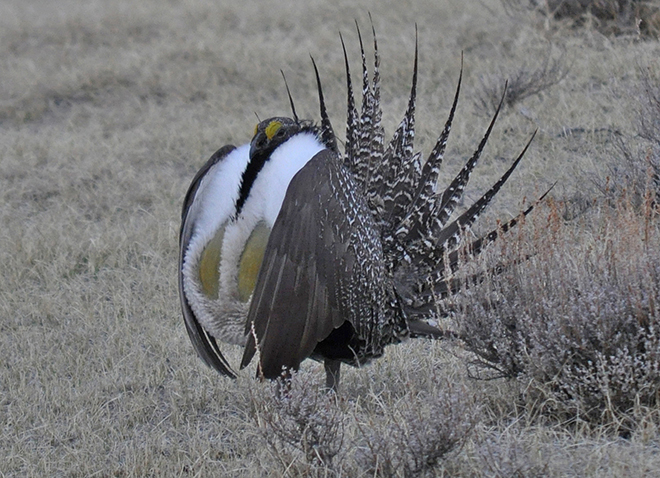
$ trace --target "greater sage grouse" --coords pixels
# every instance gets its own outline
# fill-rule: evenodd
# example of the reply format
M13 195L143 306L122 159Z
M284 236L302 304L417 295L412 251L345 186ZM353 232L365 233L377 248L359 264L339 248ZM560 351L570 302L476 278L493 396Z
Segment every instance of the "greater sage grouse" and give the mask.
M460 90L462 69L449 117L426 162L413 149L417 70L417 46L415 52L411 93L404 117L388 144L384 145L380 103L379 56L374 32L374 72L370 81L361 39L363 80L361 111L357 112L344 42L348 97L347 129L344 153L340 152L326 110L318 72L314 63L321 111L321 126L297 118L292 102L293 118L274 117L258 123L251 142L238 147L227 145L218 150L194 177L184 201L180 234L179 278L180 298L187 331L196 350L205 363L226 376L236 376L217 344L217 340L245 346L241 369L259 352L258 375L271 379L298 368L306 357L324 361L328 387L336 390L341 362L357 366L382 355L385 346L415 336L442 337L444 332L433 325L438 313L437 302L461 286L451 277L459 265L460 250L475 254L532 209L467 245L461 238L516 168L527 147L504 174L481 198L453 221L449 221L497 119L497 111L475 153L443 192L437 190L439 172Z

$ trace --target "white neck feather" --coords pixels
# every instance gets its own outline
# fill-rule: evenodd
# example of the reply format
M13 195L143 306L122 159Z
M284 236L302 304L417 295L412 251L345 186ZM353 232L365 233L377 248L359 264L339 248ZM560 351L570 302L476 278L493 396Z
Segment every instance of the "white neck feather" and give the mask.
M296 173L315 155L326 147L317 138L315 134L310 132L295 135L276 149L260 171L250 191L249 197L245 204L241 215L250 221L250 216L254 216L257 220L265 220L268 226L272 228L280 209L289 184Z

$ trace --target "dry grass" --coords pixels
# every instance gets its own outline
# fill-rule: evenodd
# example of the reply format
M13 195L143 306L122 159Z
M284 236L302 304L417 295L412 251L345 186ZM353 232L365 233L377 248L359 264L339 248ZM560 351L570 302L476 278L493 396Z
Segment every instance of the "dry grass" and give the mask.
M325 476L421 475L468 476L655 476L659 475L657 403L644 403L627 440L613 438L609 422L586 427L538 421L535 409L521 404L521 384L511 380L473 381L464 368L470 357L459 345L413 342L389 349L384 358L361 370L346 370L340 400L322 404L318 416L304 415L310 420L339 420L337 434L326 435L337 446L316 454L307 437L269 445L264 436L268 407L271 424L279 423L268 385L256 382L250 369L235 381L220 378L197 359L183 329L176 290L177 238L181 200L194 171L223 143L248 141L257 112L261 118L289 112L279 70L284 69L301 115L317 118L310 52L319 64L335 128L342 129L344 104L343 60L337 30L344 32L354 66L358 64L354 18L367 25L370 10L381 41L385 129L391 133L405 108L411 73L415 21L420 37L419 146L428 151L444 122L457 80L461 50L465 56L465 82L445 167L449 178L476 144L488 122L473 104L486 77L538 65L530 59L563 56L570 68L560 83L521 100L502 114L468 196L474 198L503 171L533 130L540 129L532 148L490 215L504 218L519 211L522 196L533 197L557 180L554 196L588 204L603 196L592 178L610 176L618 149L611 131L631 142L635 159L642 144L635 103L647 70L657 77L660 48L657 42L604 36L594 29L543 28L505 13L499 0L384 2L340 2L339 6L313 0L305 4L190 0L12 2L0 5L0 57L3 61L0 94L0 296L0 476ZM323 375L317 363L308 363L302 375L306 389L317 390ZM241 351L228 348L229 358L236 364ZM456 435L442 427L454 423Z

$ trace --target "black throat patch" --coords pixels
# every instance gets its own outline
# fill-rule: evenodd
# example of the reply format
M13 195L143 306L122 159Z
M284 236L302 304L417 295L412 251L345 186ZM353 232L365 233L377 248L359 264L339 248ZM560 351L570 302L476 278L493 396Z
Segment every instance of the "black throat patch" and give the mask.
M310 120L295 120L283 117L274 117L261 122L257 125L254 136L251 142L249 162L241 178L239 194L236 204L235 218L240 215L254 183L258 175L275 150L295 135L300 133L309 132L319 135L319 131Z
M242 176L238 199L236 201L236 210L235 217L239 216L256 178L268 159L269 159L274 149L271 149L259 151L259 154L251 157L245 170Z

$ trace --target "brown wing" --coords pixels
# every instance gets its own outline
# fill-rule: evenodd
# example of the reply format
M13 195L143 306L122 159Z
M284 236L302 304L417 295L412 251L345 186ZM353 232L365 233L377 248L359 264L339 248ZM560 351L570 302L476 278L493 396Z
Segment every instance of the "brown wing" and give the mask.
M234 378L235 374L220 350L214 337L209 334L200 324L191 308L184 291L182 267L185 253L193 231L193 220L189 215L202 179L220 162L236 148L232 145L226 145L217 151L198 172L194 178L188 190L183 204L179 246L180 246L179 263L179 294L184 320L189 337L196 351L200 357L208 366L213 368L222 374Z
M302 168L291 181L281 209L270 236L251 303L246 328L248 339L241 366L246 366L255 354L257 342L260 353L261 371L266 378L277 378L281 373L283 367L297 369L302 361L311 355L315 347L346 320L355 321L349 309L354 305L355 298L350 288L356 283L368 283L363 273L366 268L358 260L355 246L356 238L369 237L378 240L368 229L375 229L363 197L357 196L362 203L355 207L354 184L335 153L325 149L319 153ZM352 220L354 216L366 213L369 221Z

